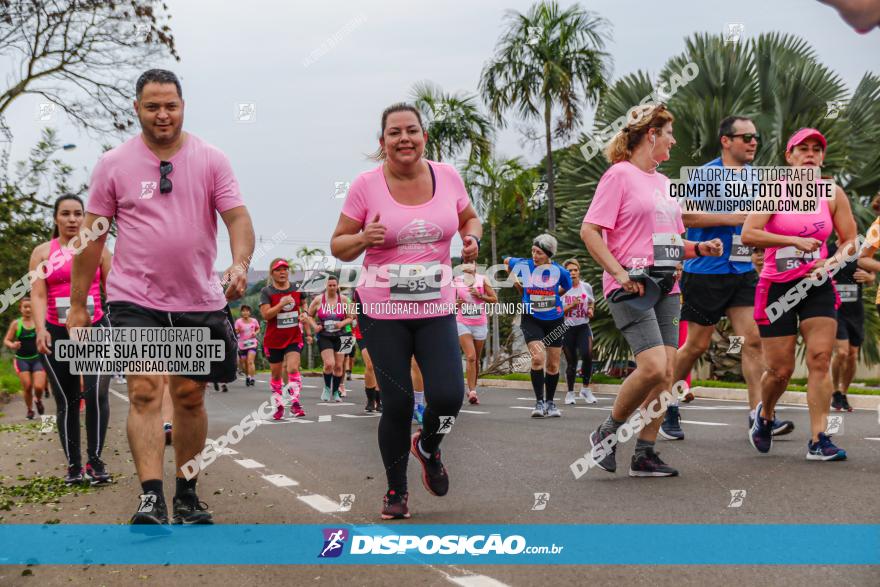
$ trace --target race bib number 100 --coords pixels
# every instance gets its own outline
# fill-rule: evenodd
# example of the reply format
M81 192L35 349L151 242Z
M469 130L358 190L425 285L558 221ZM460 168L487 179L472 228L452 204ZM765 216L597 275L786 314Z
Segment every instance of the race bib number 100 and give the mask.
M680 235L673 233L655 233L653 237L654 266L661 267L675 267L683 261L684 257L684 244Z

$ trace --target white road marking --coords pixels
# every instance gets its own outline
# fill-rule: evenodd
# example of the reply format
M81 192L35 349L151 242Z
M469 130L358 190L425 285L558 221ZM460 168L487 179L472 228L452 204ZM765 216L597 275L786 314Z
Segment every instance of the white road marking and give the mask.
M356 414L338 414L337 417L346 418L372 418L381 417L381 414L364 414L360 415Z
M316 494L312 494L310 495L298 496L298 499L302 501L314 509L322 513L333 513L338 511L339 505L338 503L322 495Z
M263 475L262 478L268 481L274 485L278 487L286 487L299 485L298 482L282 474L274 474L270 475Z
M122 394L111 388L108 388L110 392L124 401L128 403L130 403L130 401L128 397L127 396Z
M319 402L315 405L326 406L352 406L356 404L349 402L348 402Z
M714 426L728 426L728 423L703 422L705 421L693 421L681 419L680 421L681 423L701 425Z
M533 410L534 408L533 407L521 406L510 406L511 410L512 409Z
M319 415L318 420L318 422L327 422L331 421L332 417L331 415Z
M482 575L468 575L464 576L456 577L447 576L448 580L452 583L464 587L509 587L508 585L493 578Z
M235 462L241 466L248 469L260 468L264 467L264 465L252 459L234 459Z
M460 413L475 414L488 414L489 412L482 411L466 410L462 409L461 408Z
M865 441L866 440L880 441L880 437L865 437Z
M613 409L611 407L607 407L585 406L576 406L575 404L574 408L577 409L597 410L604 411L609 411Z

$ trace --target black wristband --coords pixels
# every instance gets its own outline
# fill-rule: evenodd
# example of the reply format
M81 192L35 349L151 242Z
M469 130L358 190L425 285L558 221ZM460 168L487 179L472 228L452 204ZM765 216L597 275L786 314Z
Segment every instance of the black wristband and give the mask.
M464 236L469 236L475 240L476 240L478 247L478 249L481 248L481 240L475 235L470 233Z
M703 256L701 252L700 251L699 246L702 242L703 241L699 241L695 243L695 253L696 257L701 257Z

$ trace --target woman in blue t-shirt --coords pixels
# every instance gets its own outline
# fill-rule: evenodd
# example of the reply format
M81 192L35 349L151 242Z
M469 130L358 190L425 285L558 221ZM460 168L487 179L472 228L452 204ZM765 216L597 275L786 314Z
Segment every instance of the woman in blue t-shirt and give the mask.
M551 260L557 249L557 240L549 234L541 234L534 239L531 251L531 259L507 257L503 260L521 286L523 307L521 318L521 329L531 357L531 379L537 403L531 417L561 417L561 412L553 402L559 378L561 348L565 329L563 304L560 296L572 287L571 275L565 268Z

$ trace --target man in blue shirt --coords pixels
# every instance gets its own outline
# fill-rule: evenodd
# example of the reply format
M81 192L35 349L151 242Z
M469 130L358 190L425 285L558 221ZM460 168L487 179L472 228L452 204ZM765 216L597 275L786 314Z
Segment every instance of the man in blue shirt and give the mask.
M751 260L752 249L742 244L741 235L745 214L685 213L682 220L688 229L686 239L699 242L719 238L724 246L724 253L719 257L700 257L685 261L681 286L683 298L681 320L688 322L687 338L677 352L674 381L683 381L691 371L696 360L708 350L716 324L725 314L729 319L737 337L743 337L741 352L743 375L747 384L750 408L750 423L754 416L754 410L761 397L761 378L764 370L759 333L753 316L755 294L758 277ZM742 116L730 116L721 121L719 131L721 157L707 163L704 167L718 167L738 168L748 167L755 157L759 136L752 120ZM672 440L683 439L678 406L670 405L660 431L662 437ZM774 425L773 435L787 434L795 428L792 422L778 420ZM693 401L694 395L688 389L684 402ZM725 193L722 185L719 193Z

